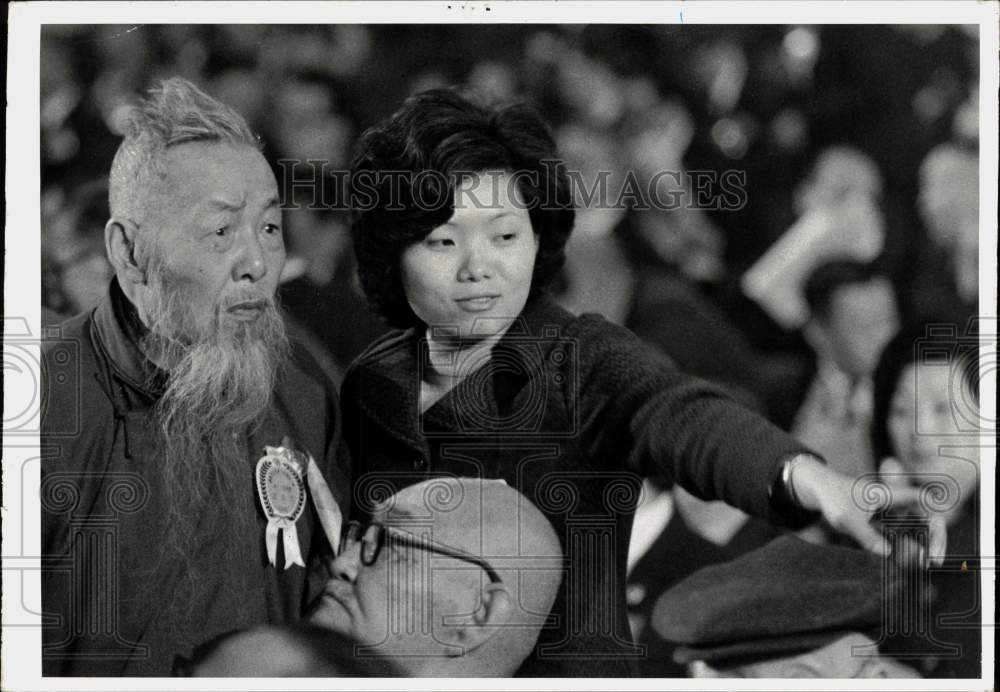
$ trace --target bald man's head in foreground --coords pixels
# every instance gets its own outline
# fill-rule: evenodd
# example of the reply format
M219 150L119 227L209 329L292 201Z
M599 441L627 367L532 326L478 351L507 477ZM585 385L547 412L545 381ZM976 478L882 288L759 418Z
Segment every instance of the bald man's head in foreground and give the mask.
M348 525L322 596L312 605L305 619L309 626L333 633L353 643L351 669L367 670L370 674L433 677L510 676L532 650L555 599L564 569L560 544L548 520L530 501L502 481L461 478L436 478L403 489L375 507L369 523ZM275 675L309 675L329 675L329 661L304 662L300 650L280 645L287 637L268 647ZM249 656L261 633L233 635L220 649L227 658L223 667L210 660L213 669L240 675L260 664ZM333 655L344 656L342 646Z

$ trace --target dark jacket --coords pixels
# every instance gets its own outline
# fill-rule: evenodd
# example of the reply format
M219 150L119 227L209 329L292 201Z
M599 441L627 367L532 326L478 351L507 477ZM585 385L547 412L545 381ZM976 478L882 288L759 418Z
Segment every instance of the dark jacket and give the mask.
M246 485L248 516L241 516L243 530L224 520L223 510L234 499L222 497L200 519L197 535L191 537L188 566L165 554L161 540L167 529L161 473L163 439L151 413L159 394L147 385L150 365L135 346L135 311L114 281L108 296L97 309L68 320L43 346L42 461L41 483L42 539L43 674L48 675L169 675L175 655L189 656L193 646L224 632L263 623L285 623L297 620L308 597L307 570L297 566L286 569L279 549L278 567L269 565L264 544L265 518L256 496L252 473L265 445L277 446L286 434L313 455L344 512L349 500L349 464L341 456L336 393L332 385L290 363L283 371L273 403L261 426L247 438ZM310 501L297 523L299 542L308 567L327 546Z
M800 445L776 428L732 402L719 389L678 372L669 361L627 331L591 314L577 318L544 299L533 300L494 348L490 364L476 371L423 414L419 414L420 364L425 362L426 343L415 330L393 333L376 342L349 369L342 388L346 440L355 463L355 499L360 503L375 501L388 492L439 474L505 479L547 514L563 544L567 568L551 621L520 673L532 676L629 676L646 652L630 640L625 597L626 553L642 476L655 475L671 478L702 498L721 499L758 516L774 519L767 494L785 456L803 450Z

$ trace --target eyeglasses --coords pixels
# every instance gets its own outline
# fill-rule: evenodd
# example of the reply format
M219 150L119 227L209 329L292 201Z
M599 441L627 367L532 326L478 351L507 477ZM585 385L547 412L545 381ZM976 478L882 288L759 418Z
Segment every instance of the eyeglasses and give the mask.
M374 543L375 549L370 558L365 564L373 564L377 559L379 553L384 546L389 544L404 547L410 547L468 562L484 570L492 583L501 583L502 580L496 570L484 559L459 549L382 524L374 523L369 526L376 527ZM351 521L346 524L342 533L338 552L340 556L352 544L358 542L361 536L367 533L369 527L358 521Z

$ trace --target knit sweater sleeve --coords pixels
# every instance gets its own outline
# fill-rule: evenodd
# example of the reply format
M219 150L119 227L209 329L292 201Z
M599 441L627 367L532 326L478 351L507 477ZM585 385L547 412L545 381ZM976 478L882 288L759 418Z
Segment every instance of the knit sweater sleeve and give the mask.
M618 451L619 461L628 469L645 476L656 475L671 479L702 499L721 500L754 515L782 523L787 518L776 515L769 503L769 488L780 473L782 461L790 455L808 450L774 425L730 399L722 389L679 371L671 360L624 329L595 316L584 316L577 320L579 351L579 384L575 396L582 425L592 438L594 445Z

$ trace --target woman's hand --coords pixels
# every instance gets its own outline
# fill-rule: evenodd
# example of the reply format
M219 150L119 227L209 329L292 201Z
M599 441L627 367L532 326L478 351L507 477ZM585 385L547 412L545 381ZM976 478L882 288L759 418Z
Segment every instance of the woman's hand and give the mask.
M816 459L804 456L796 465L789 479L792 494L803 508L820 512L825 521L835 530L851 537L863 548L884 556L890 556L891 545L877 525L871 523L872 516L880 510L918 505L921 492L919 488L896 485L883 485L866 493L857 484L865 482L834 471ZM945 523L942 516L931 514L929 521L929 555L919 560L924 565L929 557L930 564L939 565L943 562L947 541Z

